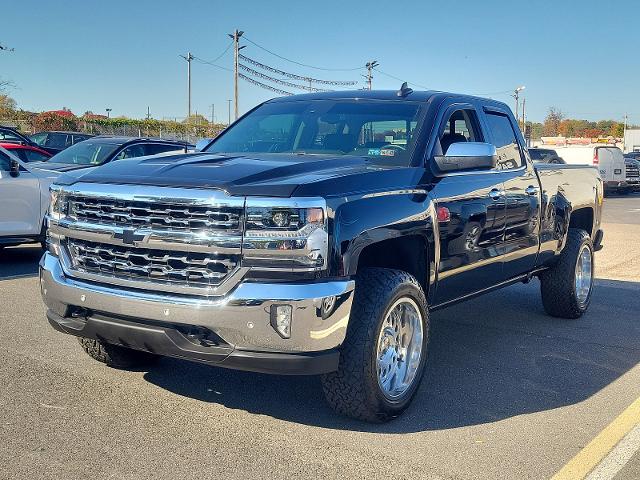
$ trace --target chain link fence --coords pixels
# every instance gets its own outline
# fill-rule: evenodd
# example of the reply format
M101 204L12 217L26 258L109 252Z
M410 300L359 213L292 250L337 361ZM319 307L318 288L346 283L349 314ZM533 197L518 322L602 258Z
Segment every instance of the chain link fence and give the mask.
M227 125L200 121L192 122L181 121L177 118L172 120L157 120L153 119L137 120L118 118L109 119L105 118L95 119L73 118L65 118L63 122L55 118L48 122L40 121L40 115L32 114L0 118L0 124L13 127L28 135L41 131L50 130L69 130L96 135L104 135L158 138L183 141L194 144L199 140L205 138L215 138Z

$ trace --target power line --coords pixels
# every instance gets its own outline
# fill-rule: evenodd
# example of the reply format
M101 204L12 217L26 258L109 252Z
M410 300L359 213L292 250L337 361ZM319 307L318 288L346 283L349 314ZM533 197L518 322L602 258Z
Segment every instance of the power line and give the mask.
M386 76L402 82L403 82L407 81L408 84L416 86L420 88L423 88L427 90L430 90L431 88L417 83L405 80L405 79L397 77L380 70L380 69L374 67L373 70Z
M244 39L255 46L263 50L268 53L288 62L301 66L318 70L331 71L354 71L361 70L363 67L349 68L333 68L319 67L310 65L295 61L280 55L258 44L245 36Z
M226 67L221 66L206 60L199 58L201 57L194 56L194 60L195 60L199 63L209 65L226 71L231 72L232 72L232 70Z
M279 79L274 78L270 76L255 70L243 64L238 64L239 68L250 74L258 77L262 79L270 81L277 84L294 88L308 91L313 92L326 92L331 90L315 88L315 87L300 85L294 83Z
M230 41L226 48L222 51L222 53L218 55L215 59L207 61L204 62L209 63L211 63L212 64L221 59L229 50L233 44L234 42L232 41L234 40Z
M291 79L309 82L329 85L344 86L353 85L357 84L357 81L345 81L323 80L305 76L289 73L264 64L241 54L239 56L241 60L268 71Z
M284 95L289 96L293 95L293 93L276 88L258 81L243 74L239 72L238 77L252 84L271 91Z

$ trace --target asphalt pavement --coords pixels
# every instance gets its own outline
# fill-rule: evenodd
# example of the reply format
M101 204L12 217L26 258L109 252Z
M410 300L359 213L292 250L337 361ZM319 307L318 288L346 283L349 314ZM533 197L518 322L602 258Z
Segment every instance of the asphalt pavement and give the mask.
M540 301L538 280L511 287L432 314L432 337L426 374L414 403L400 419L378 426L339 417L324 402L319 382L315 377L280 377L233 371L165 358L150 370L129 371L109 369L85 355L74 338L54 332L46 321L38 290L37 263L42 252L36 247L15 247L0 253L0 479L68 479L91 478L145 479L264 478L333 478L536 479L550 478L640 396L640 196L606 198L604 211L605 247L596 257L597 283L589 312L580 321L560 320L546 316ZM619 479L638 479L640 460L637 453L618 474Z

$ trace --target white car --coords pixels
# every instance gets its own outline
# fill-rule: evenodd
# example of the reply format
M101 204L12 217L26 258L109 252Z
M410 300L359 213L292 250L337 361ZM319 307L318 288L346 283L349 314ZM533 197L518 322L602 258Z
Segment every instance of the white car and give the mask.
M16 245L24 243L43 243L45 239L44 218L49 202L49 185L58 177L60 173L41 170L31 167L4 148L0 147L0 249L6 246Z

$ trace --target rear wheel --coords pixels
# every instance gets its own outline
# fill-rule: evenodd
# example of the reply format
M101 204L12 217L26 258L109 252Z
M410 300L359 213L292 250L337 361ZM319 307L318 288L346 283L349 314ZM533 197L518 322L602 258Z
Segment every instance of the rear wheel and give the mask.
M94 359L111 367L124 369L141 367L149 365L157 361L160 357L151 353L130 349L98 340L82 337L78 338L80 344L88 355Z
M367 421L380 422L396 417L408 407L420 383L426 362L429 333L429 321L427 304L423 291L414 277L403 271L377 268L370 268L358 275L356 290L346 339L341 352L339 370L322 376L323 389L328 403L337 411L348 416Z
M568 233L566 244L556 264L550 269L540 274L542 301L547 314L557 317L573 319L581 317L587 311L591 298L594 273L594 253L591 238L585 230L571 228Z

